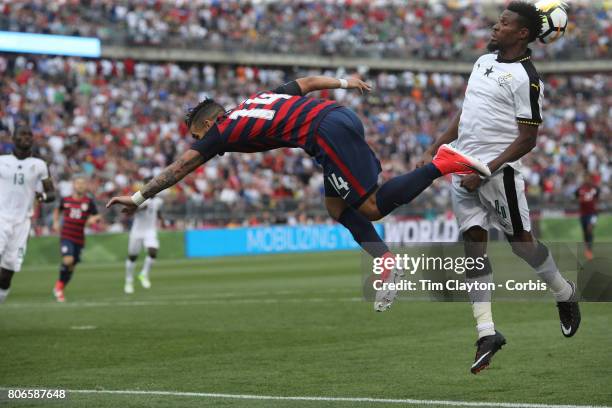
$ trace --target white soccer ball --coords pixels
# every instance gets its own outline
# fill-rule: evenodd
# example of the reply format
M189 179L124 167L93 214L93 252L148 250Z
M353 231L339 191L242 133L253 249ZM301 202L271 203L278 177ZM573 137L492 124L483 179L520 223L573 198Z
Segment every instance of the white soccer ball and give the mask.
M552 43L562 37L565 33L568 22L568 16L565 2L558 0L540 0L535 5L540 12L543 20L543 25L541 33L539 36L540 41L546 44Z

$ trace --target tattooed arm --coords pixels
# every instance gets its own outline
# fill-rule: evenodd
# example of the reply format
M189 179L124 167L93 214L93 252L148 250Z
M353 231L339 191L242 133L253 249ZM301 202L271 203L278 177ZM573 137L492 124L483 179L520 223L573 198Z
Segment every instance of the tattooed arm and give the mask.
M174 185L205 162L206 160L199 152L189 149L180 158L165 169L157 176L147 184L143 188L140 193L144 199L150 198L162 191ZM106 207L109 208L116 204L124 206L123 212L127 214L132 214L139 208L131 196L121 196L119 197L114 197L107 203Z
M158 193L174 185L205 162L204 157L196 151L189 149L180 158L169 166L161 173L148 183L141 191L142 195L146 198L152 197Z

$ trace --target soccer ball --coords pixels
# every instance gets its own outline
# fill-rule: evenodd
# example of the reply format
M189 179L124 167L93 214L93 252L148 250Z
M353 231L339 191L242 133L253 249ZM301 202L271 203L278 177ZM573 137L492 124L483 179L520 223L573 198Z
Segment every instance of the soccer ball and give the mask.
M568 22L568 16L566 10L566 3L560 0L541 0L535 4L536 8L540 11L543 22L542 32L539 36L540 42L547 44L554 42L564 35Z

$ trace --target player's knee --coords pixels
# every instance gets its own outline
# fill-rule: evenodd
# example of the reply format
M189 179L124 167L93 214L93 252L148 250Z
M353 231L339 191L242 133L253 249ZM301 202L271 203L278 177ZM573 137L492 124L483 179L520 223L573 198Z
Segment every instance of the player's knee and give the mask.
M358 209L361 214L365 216L368 220L372 221L376 221L382 218L375 199L375 195L371 195Z
M338 221L340 217L343 210L340 210L336 208L327 206L326 208L329 216L336 221Z
M340 217L348 205L342 200L338 198L326 197L325 202L325 206L330 217L337 221L341 218Z
M149 248L148 251L149 258L150 257L154 259L157 257L157 249L154 248Z
M488 231L478 226L474 226L463 232L464 241L469 242L475 242L482 243L488 241Z
M535 240L530 232L526 231L520 231L514 233L509 239L513 253L518 256L528 261L534 258L539 247L539 243Z
M135 262L137 260L138 256L139 255L130 255L129 254L128 259L131 262Z
M474 258L484 257L487 251L488 237L488 231L478 226L475 226L470 228L463 233L464 245L464 249L466 256Z
M74 265L75 260L73 256L64 256L62 259L62 263L68 267L73 267Z

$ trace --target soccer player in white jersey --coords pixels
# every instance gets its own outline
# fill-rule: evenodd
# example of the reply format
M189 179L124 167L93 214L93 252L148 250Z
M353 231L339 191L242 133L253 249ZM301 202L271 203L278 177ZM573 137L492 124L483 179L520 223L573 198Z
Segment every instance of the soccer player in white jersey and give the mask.
M484 179L475 175L453 176L452 191L453 208L464 238L466 255L472 257L486 256L489 227L496 226L504 232L514 252L535 270L539 278L552 290L559 312L562 334L566 337L572 337L579 328L580 314L575 292L575 285L562 277L547 247L538 241L532 234L520 159L535 147L541 116L543 85L533 64L528 44L536 39L542 29L542 21L538 11L530 2L513 1L506 8L493 28L488 48L491 53L482 56L476 61L467 86L462 109L447 129L426 152L423 159L426 163L442 144L457 140L456 148L488 164L492 175ZM478 333L477 352L470 371L475 374L488 366L492 357L507 340L495 329L491 309L491 293L487 291L469 293ZM492 282L492 270L487 258L486 267L481 271L470 271L465 276L467 281Z
M133 276L137 258L143 247L146 249L147 254L141 271L138 278L143 288L148 289L151 287L150 276L150 270L156 258L159 247L159 243L157 231L157 222L162 220L160 212L163 202L162 198L154 197L136 211L130 232L128 248L128 256L126 262L126 273L124 290L126 294L134 294Z
M20 271L26 250L35 199L42 202L52 202L55 198L55 191L46 163L41 159L32 157L33 137L31 130L24 125L16 129L13 136L14 149L12 154L0 156L0 303L3 303L8 295L14 273Z

